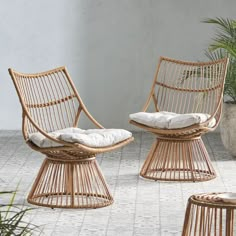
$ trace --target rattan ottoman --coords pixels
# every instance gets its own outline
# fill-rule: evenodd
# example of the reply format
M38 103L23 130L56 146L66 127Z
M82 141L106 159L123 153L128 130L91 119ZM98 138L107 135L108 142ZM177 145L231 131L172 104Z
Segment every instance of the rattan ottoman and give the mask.
M236 207L236 193L207 193L201 194L192 195L188 200L182 234L182 236L188 236L192 235L197 236L208 236L212 235L217 236L231 236L236 235L236 226L234 230L235 220L234 220L236 213L235 211Z

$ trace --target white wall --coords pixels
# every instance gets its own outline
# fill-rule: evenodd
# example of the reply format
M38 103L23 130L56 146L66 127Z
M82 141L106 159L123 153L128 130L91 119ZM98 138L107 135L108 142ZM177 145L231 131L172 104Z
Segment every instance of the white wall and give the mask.
M7 70L10 66L21 72L38 72L62 65L67 65L71 75L83 99L91 113L103 124L107 127L117 127L133 129L128 123L128 114L140 110L148 95L159 55L188 60L205 60L203 49L208 45L213 31L213 27L199 22L206 17L230 17L235 18L236 0L178 0L69 0L13 0L9 1L0 0L0 129L21 129L21 110L16 93Z

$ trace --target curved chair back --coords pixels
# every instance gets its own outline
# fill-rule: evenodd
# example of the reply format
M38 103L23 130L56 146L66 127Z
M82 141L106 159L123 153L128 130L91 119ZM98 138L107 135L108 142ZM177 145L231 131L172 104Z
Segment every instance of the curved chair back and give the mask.
M185 113L206 113L212 115L216 113L221 105L223 94L224 83L226 75L226 71L228 60L227 58L216 61L208 62L199 62L194 63L190 62L185 62L177 60L161 57L158 66L151 92L148 100L144 108L145 111L149 105L151 98L153 98L156 110L159 111L168 111L182 114Z
M61 67L46 72L34 74L26 74L17 72L13 69L9 69L9 72L12 78L18 94L23 110L23 133L25 138L27 138L28 134L40 131L45 133L69 127L73 127L77 126L79 117L82 110L87 111L83 104L69 75L65 67Z

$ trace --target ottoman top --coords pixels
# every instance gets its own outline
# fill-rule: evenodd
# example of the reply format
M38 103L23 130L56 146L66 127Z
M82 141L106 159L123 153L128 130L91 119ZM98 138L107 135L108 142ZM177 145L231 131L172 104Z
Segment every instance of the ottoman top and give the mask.
M236 193L228 192L219 192L215 193L205 193L192 195L189 199L189 201L190 201L194 204L211 207L228 208L228 207L232 208L236 208Z

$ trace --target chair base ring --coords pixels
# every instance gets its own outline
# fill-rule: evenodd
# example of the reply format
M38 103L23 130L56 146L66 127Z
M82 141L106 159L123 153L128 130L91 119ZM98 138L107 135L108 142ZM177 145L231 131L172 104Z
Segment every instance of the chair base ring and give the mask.
M40 206L55 208L98 208L107 206L113 203L113 199L110 193L102 173L99 168L95 159L91 157L90 160L87 156L84 161L80 160L67 161L65 158L64 160L58 159L58 160L50 158L45 159L43 163L27 199L29 203Z
M140 176L147 179L167 181L188 181L192 182L203 181L207 181L215 178L216 176L215 172L213 168L208 154L203 142L201 138L200 138L189 139L191 140L175 139L159 138L154 142L152 147L144 163L140 173Z

